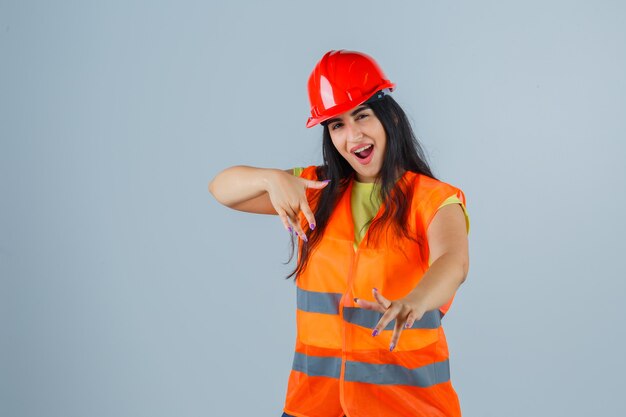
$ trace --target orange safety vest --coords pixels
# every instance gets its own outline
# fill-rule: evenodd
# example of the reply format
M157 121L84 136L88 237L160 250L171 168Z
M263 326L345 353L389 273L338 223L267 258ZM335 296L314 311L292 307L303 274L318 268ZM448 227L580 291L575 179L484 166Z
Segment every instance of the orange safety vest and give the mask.
M396 236L391 228L381 233L378 247L369 247L365 236L355 252L353 247L354 232L350 201L352 182L341 196L320 241L310 256L307 268L297 276L297 334L293 364L289 377L284 412L297 417L407 417L411 416L454 417L461 415L458 398L450 380L447 344L441 322L453 299L439 309L428 312L409 329L404 329L393 352L388 351L395 319L376 338L370 334L383 314L357 307L354 301L355 297L373 301L372 288L377 288L387 299L394 300L403 297L417 285L429 266L429 258L426 231L439 206L448 196L456 194L465 205L465 196L459 188L415 172L405 172L402 177L414 188L407 228L424 242L421 252L416 242ZM300 177L317 180L316 166L309 166L303 172ZM319 195L319 190L308 189L307 196L313 211ZM375 219L380 216L384 208L384 201Z

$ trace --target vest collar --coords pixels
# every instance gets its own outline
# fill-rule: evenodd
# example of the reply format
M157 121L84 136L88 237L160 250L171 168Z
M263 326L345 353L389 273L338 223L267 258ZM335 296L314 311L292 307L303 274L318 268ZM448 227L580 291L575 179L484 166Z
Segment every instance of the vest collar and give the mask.
M351 179L346 189L341 196L335 211L333 222L335 222L333 229L335 229L335 236L340 239L348 241L351 245L354 240L354 223L352 214L351 199L352 190L354 183L354 179ZM410 171L405 171L396 182L403 180L410 182L416 174ZM380 218L385 209L386 206L384 201L382 201L378 211L373 219L373 221ZM360 249L365 246L369 232L369 227L358 247Z

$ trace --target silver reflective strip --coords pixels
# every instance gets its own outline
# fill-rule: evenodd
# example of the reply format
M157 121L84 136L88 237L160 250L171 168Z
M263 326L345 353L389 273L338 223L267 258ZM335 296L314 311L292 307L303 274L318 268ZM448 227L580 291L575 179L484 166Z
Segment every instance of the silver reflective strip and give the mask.
M302 311L329 314L338 314L339 304L343 294L339 293L317 292L305 290L298 287L297 290L297 308Z
M369 383L381 385L405 385L421 387L428 387L437 384L449 381L450 377L449 366L449 361L446 360L421 367L412 369L397 365L387 364L373 364L361 362L347 361L345 371L345 380L351 382L356 382Z
M383 314L376 311L352 307L344 307L343 312L344 320L357 325L373 329L378 323ZM420 321L415 321L411 328L414 329L435 329L440 327L442 314L439 309L436 309L425 313ZM395 324L395 320L392 320L385 328L385 330L393 330Z
M309 376L323 376L335 378L339 378L341 367L341 358L312 356L296 352L294 358L292 369L306 374Z

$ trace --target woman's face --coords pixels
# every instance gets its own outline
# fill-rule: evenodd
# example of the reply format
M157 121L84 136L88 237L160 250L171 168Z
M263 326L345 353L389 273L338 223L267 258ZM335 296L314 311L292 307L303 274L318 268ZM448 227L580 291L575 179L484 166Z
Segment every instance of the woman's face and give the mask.
M361 105L333 118L329 119L327 124L332 142L339 153L343 156L356 172L356 180L360 182L374 182L382 167L386 143L386 134L382 124L368 105Z

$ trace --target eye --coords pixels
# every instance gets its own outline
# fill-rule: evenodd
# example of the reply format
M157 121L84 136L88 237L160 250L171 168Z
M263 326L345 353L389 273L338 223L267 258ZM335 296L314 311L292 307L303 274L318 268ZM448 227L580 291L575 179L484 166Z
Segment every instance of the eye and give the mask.
M359 114L358 114L356 118L357 120L365 118L369 116L367 113L361 113Z
M338 122L330 126L331 131L332 130L336 130L343 125L341 124L343 123Z

